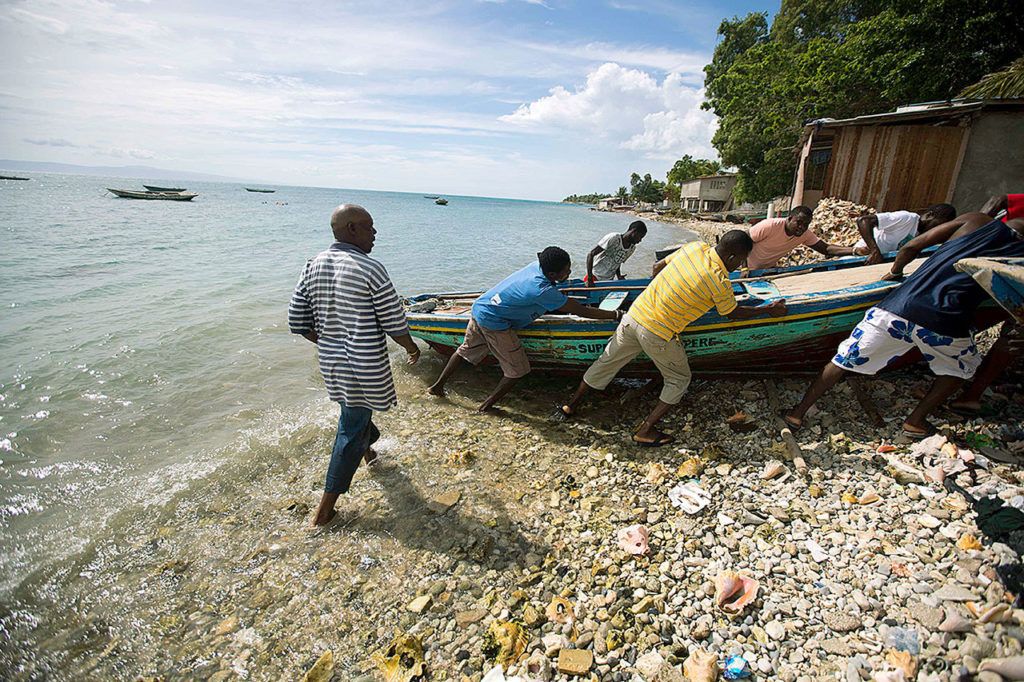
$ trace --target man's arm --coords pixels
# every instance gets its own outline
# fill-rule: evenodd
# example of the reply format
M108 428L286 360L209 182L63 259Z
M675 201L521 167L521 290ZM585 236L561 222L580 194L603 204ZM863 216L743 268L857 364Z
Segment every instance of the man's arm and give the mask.
M767 315L771 317L780 317L788 313L784 299L778 299L768 304L749 306L738 306L725 317L731 320L744 320L749 319L763 315Z
M854 247L850 246L849 247L833 245L819 239L819 240L810 246L813 250L823 255L832 257L837 256L848 256L854 254Z
M617 267L616 272L616 276L618 280L622 280L626 278L624 276L621 272L621 265Z
M979 211L993 218L1001 211L1008 209L1008 196L1004 194L992 196L983 206Z
M861 237L864 241L868 250L865 254L857 254L869 256L865 264L874 264L882 261L882 255L875 239L874 234L874 230L878 224L878 220L876 215L871 214L859 217L856 221L856 226Z
M617 320L621 320L623 315L621 310L610 311L601 309L596 307L585 306L570 298L561 308L557 309L558 313L575 315L581 317L592 319Z
M597 255L598 255L604 251L604 247L597 245L588 253L586 261L586 273L587 275L585 283L586 286L593 286L593 262Z
M408 364L415 364L420 356L420 350L410 335L404 309L391 281L387 279L379 289L371 294L371 299L376 317L381 329L397 343L405 349L408 354Z

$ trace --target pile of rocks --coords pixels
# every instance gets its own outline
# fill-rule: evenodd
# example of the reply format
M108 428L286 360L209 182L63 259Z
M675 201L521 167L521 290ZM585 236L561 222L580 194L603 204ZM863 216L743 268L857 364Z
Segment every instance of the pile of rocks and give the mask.
M833 197L826 197L819 201L813 212L810 228L815 234L827 243L843 246L852 246L860 237L855 220L861 216L876 213L873 208ZM822 259L823 255L806 248L800 248L789 254L780 264L782 266L795 265Z

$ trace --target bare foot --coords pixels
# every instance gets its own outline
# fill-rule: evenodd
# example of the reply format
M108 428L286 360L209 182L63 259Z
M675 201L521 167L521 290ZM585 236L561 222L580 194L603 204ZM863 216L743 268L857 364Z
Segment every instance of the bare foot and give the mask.
M955 413L968 416L973 416L978 415L981 411L981 403L978 401L958 400L950 403L949 407Z
M794 432L799 431L803 425L803 419L797 418L786 412L782 412L780 416L786 425Z
M315 528L324 527L328 525L337 518L338 512L334 509L330 509L329 515L319 514L314 518L312 526Z
M438 383L430 386L427 390L428 393L437 397L446 397L445 391L443 386L439 386Z
M670 435L653 428L639 431L632 436L633 443L645 447L660 447L674 442L674 438Z

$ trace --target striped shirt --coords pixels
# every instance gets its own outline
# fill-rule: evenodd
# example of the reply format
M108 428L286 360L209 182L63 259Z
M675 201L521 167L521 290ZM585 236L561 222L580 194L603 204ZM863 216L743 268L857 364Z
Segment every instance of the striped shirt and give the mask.
M397 399L390 367L385 334L397 336L409 333L403 307L384 266L357 247L347 243L335 242L331 247L307 262L289 303L288 320L290 331L297 334L315 331L318 337L319 366L331 400L353 407L362 407L382 411L396 404Z
M732 312L737 306L725 266L715 250L703 242L691 242L667 257L666 265L639 296L630 308L630 315L633 320L662 339L670 340L692 322L703 315L714 306L722 317Z

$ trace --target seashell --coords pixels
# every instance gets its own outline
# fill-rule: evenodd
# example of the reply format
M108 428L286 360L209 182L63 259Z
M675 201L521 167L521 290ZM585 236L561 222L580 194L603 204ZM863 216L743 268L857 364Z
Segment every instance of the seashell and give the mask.
M946 477L946 471L941 467L935 466L933 467L929 467L924 470L924 479L929 482L942 483Z
M700 476L704 469L704 463L699 457L690 457L679 465L676 471L676 475L681 478L694 478Z
M955 496L949 495L944 498L941 503L942 506L951 511L964 512L968 510L969 504L960 496Z
M968 533L961 536L956 543L956 547L964 551L977 550L982 550L982 545L978 539L973 535Z
M383 675L385 682L411 682L424 679L427 673L423 647L421 640L417 636L398 634L386 650L373 656L373 660Z
M993 606L982 613L978 619L980 623L990 623L988 622L999 623L1004 622L1009 619L1011 610L1010 604L1001 603Z
M647 482L655 486L660 484L668 474L667 470L660 462L651 462L649 465L646 477Z
M759 583L753 579L730 570L724 570L715 577L715 604L722 610L728 614L737 615L756 598L759 588Z
M545 615L549 621L561 624L571 623L574 618L574 609L572 603L568 600L564 598L555 596L546 608Z
M483 644L481 648L486 656L493 658L495 664L503 666L516 663L524 657L528 639L523 627L515 622L496 620L491 623L483 638Z
M923 527L931 529L935 529L942 525L942 521L932 515L926 514L922 514L917 517L918 524Z
M981 617L982 612L978 604L974 602L969 601L964 604L966 608L972 617L976 619Z
M858 497L857 503L861 505L868 505L877 502L881 499L877 493L873 491L869 491L863 495L859 498Z
M907 680L904 673L900 670L896 670L894 671L880 671L875 673L873 677L873 682L906 682Z
M959 454L957 446L954 443L946 441L939 449L939 454L948 458L957 458ZM973 459L973 454L968 451L963 451L971 454Z
M886 654L885 661L898 670L907 680L912 680L916 679L918 665L916 660L909 652L895 649L891 649Z
M997 673L1007 680L1016 681L1024 680L1024 656L1014 656L1000 659L986 659L981 662L978 668L979 672L992 672Z
M943 632L951 633L968 632L973 630L973 624L965 618L955 609L950 608L946 610L946 616L942 623L939 625L938 629Z
M844 492L841 497L841 502L849 504L857 504L859 498L855 495L848 492Z
M706 651L702 647L697 647L691 651L683 665L683 674L687 682L716 682L719 675L719 668L717 656Z
M786 471L786 467L781 462L775 461L771 461L766 464L761 474L761 480L770 480L781 475Z
M897 451L898 449L895 445L881 443L875 451L880 454L889 453Z
M816 484L811 483L808 487L808 493L811 498L818 498L823 496L824 492L822 488Z
M644 555L649 551L649 547L648 543L649 533L648 529L643 525L637 524L623 528L618 531L618 540L620 548L632 555Z

